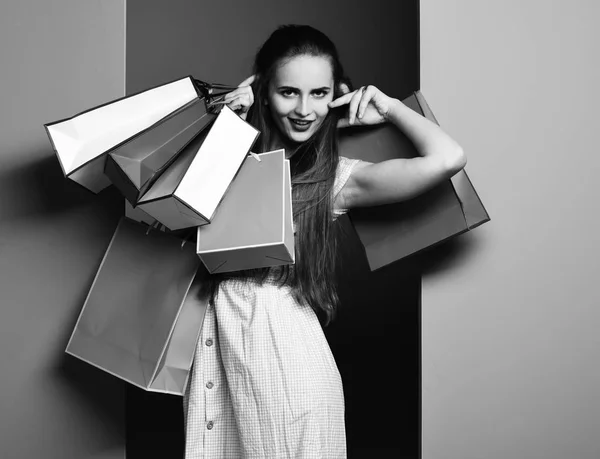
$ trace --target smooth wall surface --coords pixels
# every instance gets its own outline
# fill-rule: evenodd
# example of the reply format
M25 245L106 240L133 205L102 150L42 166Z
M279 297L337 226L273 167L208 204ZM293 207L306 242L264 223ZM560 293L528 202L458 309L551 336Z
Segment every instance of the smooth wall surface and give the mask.
M493 220L463 237L447 255L444 264L423 278L423 459L597 459L600 455L600 332L600 290L597 285L600 266L598 119L600 68L598 56L600 6L597 1L585 0L570 2L531 0L492 2L425 0L421 1L421 89L440 122L463 145L469 161L466 168Z
M289 23L310 24L328 34L337 45L346 70L355 85L375 84L392 96L402 98L418 88L418 1L376 0L367 3L356 0L341 2L337 0L290 2L278 0L225 0L214 2L191 0L174 0L168 3L155 0L128 0L127 5L127 89L129 93L189 74L206 81L236 85L250 75L253 58L258 48L277 25ZM343 219L346 232L340 255L340 294L342 305L338 318L326 331L345 385L349 458L416 458L418 453L419 399L419 312L420 274L412 265L398 264L374 273L370 272L360 244L347 220ZM128 457L147 457L150 452L167 451L177 458L183 442L181 401L127 388Z
M96 196L64 178L42 124L67 117L98 104L124 95L124 0L87 1L67 0L14 0L3 1L0 7L0 64L2 71L0 90L0 369L0 457L4 459L38 458L53 459L123 459L125 452L123 382L63 353L86 295L122 210L121 200L113 190Z

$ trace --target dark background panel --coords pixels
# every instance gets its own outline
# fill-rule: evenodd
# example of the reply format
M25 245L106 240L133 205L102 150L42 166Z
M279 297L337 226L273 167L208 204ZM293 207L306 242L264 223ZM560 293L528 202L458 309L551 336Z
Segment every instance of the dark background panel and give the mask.
M192 0L173 0L167 3L156 0L129 0L127 4L127 92L132 93L191 73L199 79L236 85L249 76L256 51L278 25L290 23L309 24L325 32L337 46L346 70L355 84L374 84L392 96L401 98L419 88L418 1L372 0L368 2L356 0L306 0L301 3L272 0L256 0L249 2L238 0L222 0L215 2Z
M373 0L285 2L274 0L205 2L186 0L163 2L156 0L128 0L127 5L127 90L129 94L190 74L203 80L236 85L250 75L253 58L258 48L277 25L288 23L309 24L327 33L337 45L346 70L355 85L374 84L391 96L402 98L419 88L419 26L418 1ZM341 222L345 230L339 261L338 277L342 304L337 319L325 330L344 381L347 411L349 458L377 457L418 458L420 385L419 379L420 333L419 325L420 275L414 263L402 262L373 273L369 269L360 244L348 220L345 216ZM183 423L180 397L147 393L133 387L127 387L127 451L129 459L161 454L170 457L181 457L183 453Z
M338 280L341 305L336 318L325 330L343 379L346 404L346 426L349 458L391 457L396 458L418 458L420 442L420 305L421 283L420 272L412 258L397 262L374 272L370 271L363 248L348 218L344 217L339 221L343 228L342 247L338 256Z

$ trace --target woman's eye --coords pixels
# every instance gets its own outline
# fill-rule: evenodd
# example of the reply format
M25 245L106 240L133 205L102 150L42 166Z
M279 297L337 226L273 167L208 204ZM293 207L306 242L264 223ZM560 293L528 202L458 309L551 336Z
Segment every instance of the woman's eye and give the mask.
M291 97L295 95L295 91L291 90L283 90L282 92L281 90L281 95L283 95L285 97Z
M317 98L322 98L326 96L328 92L326 91L320 90L322 91L317 91L313 92L313 95Z

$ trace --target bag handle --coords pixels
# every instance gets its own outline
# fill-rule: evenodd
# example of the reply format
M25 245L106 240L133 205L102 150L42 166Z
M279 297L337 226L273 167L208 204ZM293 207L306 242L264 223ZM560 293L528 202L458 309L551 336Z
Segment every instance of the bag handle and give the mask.
M156 219L153 223L149 224L145 234L148 235L153 229L160 230L162 225L167 231L169 229L168 228L157 220ZM181 248L183 248L186 243L189 242L190 236L192 236L194 232L195 230L196 232L196 227L193 227L182 239Z
M222 100L223 97L230 92L236 89L236 87L232 86L225 85L217 83L210 83L194 78L192 80L199 91L206 100L209 105L214 104L218 100Z

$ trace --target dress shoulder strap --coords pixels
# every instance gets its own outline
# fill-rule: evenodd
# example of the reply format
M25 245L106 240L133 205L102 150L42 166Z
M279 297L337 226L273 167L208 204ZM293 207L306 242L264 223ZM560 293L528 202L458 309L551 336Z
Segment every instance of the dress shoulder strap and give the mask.
M361 161L357 159L351 159L341 156L340 156L337 168L336 175L332 192L332 199L335 204L336 198L341 191L348 180L356 164L357 164ZM334 220L348 211L347 209L336 208L334 204L333 212Z

